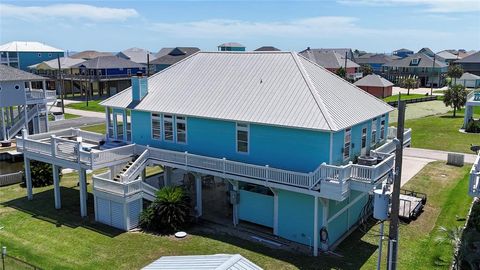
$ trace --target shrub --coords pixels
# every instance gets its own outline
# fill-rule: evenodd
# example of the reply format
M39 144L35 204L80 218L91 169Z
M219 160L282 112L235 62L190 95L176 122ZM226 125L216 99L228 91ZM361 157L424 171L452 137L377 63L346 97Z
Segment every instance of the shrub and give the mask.
M465 131L465 132L474 133L480 133L480 122L472 119L470 119L466 126Z
M35 187L41 187L48 186L53 184L53 173L51 164L33 160L31 160L30 163L30 167L32 182L32 186ZM23 182L25 186L26 180L24 176ZM61 174L60 172L60 176L61 178Z
M188 221L190 211L189 202L189 198L183 187L175 187L167 186L157 191L155 201L142 212L140 218L140 227L146 230L156 231L162 233L172 233L185 227Z

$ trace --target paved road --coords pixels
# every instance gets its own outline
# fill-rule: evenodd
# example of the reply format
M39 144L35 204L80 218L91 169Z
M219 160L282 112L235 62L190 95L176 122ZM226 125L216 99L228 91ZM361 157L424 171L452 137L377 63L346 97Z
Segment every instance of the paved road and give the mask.
M92 125L105 123L105 122L104 118L94 117L78 117L78 118L62 120L58 121L53 121L49 122L49 126L50 130L57 130L66 129L72 127L81 127L87 125Z

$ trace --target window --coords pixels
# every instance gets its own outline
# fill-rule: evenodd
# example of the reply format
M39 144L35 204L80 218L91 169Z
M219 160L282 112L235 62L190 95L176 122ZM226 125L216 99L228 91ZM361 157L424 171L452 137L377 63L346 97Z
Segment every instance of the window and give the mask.
M349 128L345 130L344 144L344 148L343 155L344 160L348 160L350 157L350 153L351 135L351 129Z
M411 65L418 65L420 61L420 59L418 58L413 59L411 61Z
M164 140L167 141L173 141L174 137L173 128L173 116L171 115L164 115Z
M21 89L19 88L21 87L17 84L13 87L17 90Z
M123 140L124 138L123 121L123 111L122 113L118 112L114 112L114 118L116 126L117 139L119 140Z
M366 148L367 134L367 129L365 126L362 130L361 146L362 149Z
M42 57L42 54L40 53L36 54L39 56L37 57Z
M377 119L375 117L372 121L371 126L372 124L371 129L372 131L371 136L371 143L373 146L376 142L377 123Z
M52 53L48 53L48 57L52 57Z
M380 138L382 141L385 137L385 115L382 115L381 122Z
M126 140L129 141L131 141L131 112L130 110L126 110L126 126L127 136Z
M177 142L182 143L186 143L186 118L184 117L177 116L175 117L176 129L176 136Z
M249 145L248 147L249 131L249 125L247 124L242 123L238 123L236 124L237 136L237 152L244 153L248 153Z
M161 138L161 115L157 113L152 113L151 115L152 133L152 138L158 140L162 139Z

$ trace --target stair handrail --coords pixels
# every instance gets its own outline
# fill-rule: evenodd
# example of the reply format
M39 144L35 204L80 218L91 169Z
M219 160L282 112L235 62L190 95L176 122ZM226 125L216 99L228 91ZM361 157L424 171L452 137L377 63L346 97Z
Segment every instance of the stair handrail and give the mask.
M14 124L8 131L8 135L10 139L11 138L19 132L22 126L24 126L25 122L24 118L24 114L23 114L19 121ZM27 111L27 122L31 120L38 112L38 108L39 107L35 106L33 108Z
M127 170L120 175L122 182L128 182L132 181L137 177L140 172L143 163L148 160L149 153L149 149L146 149L133 163Z

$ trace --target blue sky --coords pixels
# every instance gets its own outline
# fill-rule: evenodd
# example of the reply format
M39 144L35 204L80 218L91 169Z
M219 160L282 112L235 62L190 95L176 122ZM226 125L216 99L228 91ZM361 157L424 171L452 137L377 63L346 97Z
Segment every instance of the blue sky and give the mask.
M263 45L272 45L284 50L301 50L307 47L346 47L374 52L388 52L403 47L417 50L423 47L429 47L436 51L451 48L480 49L480 0L343 0L321 1L82 1L73 2L53 1L15 1L1 0L0 5L0 44L15 40L39 41L65 50L76 51L91 49L103 51L119 51L131 47L141 47L156 52L162 47L183 46L197 46L204 50L215 50L218 44L230 41L240 42L252 50Z

